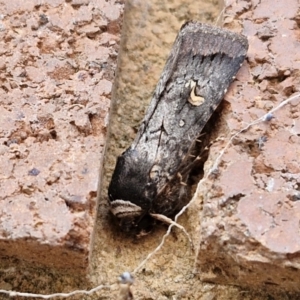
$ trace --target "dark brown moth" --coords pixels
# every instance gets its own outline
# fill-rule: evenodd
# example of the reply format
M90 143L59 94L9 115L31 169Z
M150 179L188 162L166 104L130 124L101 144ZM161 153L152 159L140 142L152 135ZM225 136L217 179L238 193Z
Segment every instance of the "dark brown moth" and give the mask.
M135 233L143 229L147 230L151 220L151 214L161 214L167 216L171 216L185 205L187 196L186 183L195 159L190 154L200 133L223 98L229 86L244 60L248 49L248 42L245 36L230 31L194 21L190 21L183 25L177 37L153 96L149 107L133 143L117 160L116 166L108 189L111 211L118 220L122 230Z

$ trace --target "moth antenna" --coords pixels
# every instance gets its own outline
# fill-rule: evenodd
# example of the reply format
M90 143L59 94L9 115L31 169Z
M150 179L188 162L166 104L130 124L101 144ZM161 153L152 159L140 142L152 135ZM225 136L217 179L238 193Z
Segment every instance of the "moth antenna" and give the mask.
M164 215L160 214L149 213L149 215L155 219L164 223L168 225L172 225L171 224L182 230L187 237L190 243L192 249L194 252L194 246L192 240L190 236L184 227L171 219Z

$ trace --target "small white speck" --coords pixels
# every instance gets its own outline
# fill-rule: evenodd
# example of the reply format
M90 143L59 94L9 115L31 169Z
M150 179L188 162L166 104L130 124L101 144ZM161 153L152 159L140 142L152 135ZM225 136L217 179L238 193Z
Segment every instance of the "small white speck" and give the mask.
M185 124L186 123L182 120L180 120L179 125L181 127L183 127Z
M270 192L272 192L274 188L274 178L270 178L267 184L266 190Z
M134 280L132 276L129 272L125 272L118 278L120 283L127 284L132 284Z
M3 31L7 28L5 26L1 21L0 26L0 31Z
M274 117L272 113L268 113L264 116L263 120L265 121L269 121L273 119Z

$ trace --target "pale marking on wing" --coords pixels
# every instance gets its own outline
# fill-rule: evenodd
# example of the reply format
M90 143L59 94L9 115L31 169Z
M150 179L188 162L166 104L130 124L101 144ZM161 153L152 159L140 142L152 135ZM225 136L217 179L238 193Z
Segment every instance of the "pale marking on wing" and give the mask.
M191 80L190 80L189 84L191 88L190 96L188 100L191 104L195 106L199 106L204 103L205 100L204 97L196 95L195 93L195 89L197 85L195 81Z

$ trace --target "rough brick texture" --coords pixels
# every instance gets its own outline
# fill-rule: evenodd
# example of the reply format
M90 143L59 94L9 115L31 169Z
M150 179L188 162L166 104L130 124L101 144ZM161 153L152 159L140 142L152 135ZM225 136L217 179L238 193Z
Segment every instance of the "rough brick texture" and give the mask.
M97 190L106 140L106 130L110 105L110 97L117 55L120 30L120 19L124 5L110 1L48 1L24 1L8 1L1 7L0 34L0 83L1 104L0 109L0 199L1 203L0 226L0 255L4 257L8 256L50 266L85 270L89 262L97 207Z
M300 96L274 113L274 118L257 124L234 138L230 146L222 157L219 166L214 175L207 178L199 185L198 194L204 201L203 210L200 217L200 242L197 263L201 279L212 282L235 284L247 286L277 286L283 289L300 290L300 236L299 232L300 216L300 166L299 162L300 148L300 125L299 108ZM228 28L242 32L248 37L250 45L247 59L226 96L223 113L223 141L215 143L211 149L210 160L205 167L207 172L218 155L224 148L231 135L263 115L289 97L299 92L300 86L299 72L300 64L299 20L299 2L295 0L279 1L268 0L262 1L232 1L226 1L225 23Z

